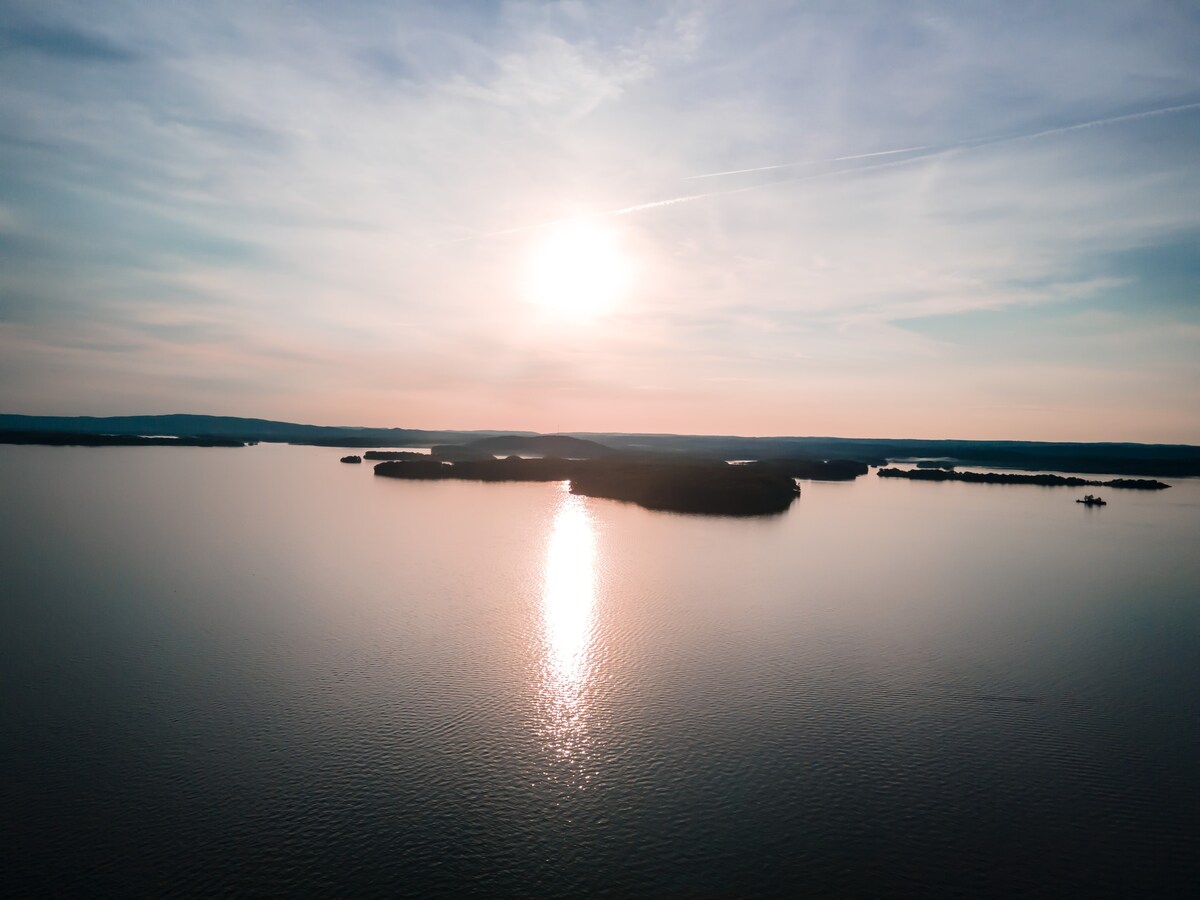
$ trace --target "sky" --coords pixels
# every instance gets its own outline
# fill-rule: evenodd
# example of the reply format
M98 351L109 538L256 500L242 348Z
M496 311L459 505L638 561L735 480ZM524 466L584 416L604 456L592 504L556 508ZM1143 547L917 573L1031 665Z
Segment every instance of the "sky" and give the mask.
M1200 7L1191 2L842 2L750 3L16 2L0 0L0 412L57 415L211 413L326 424L439 428L1200 443Z

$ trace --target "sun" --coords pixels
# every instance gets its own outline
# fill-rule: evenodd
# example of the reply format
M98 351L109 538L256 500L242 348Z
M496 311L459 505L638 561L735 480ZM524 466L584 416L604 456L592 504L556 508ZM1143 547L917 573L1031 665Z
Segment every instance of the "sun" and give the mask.
M554 226L532 250L526 278L526 294L532 302L547 312L570 318L591 318L609 311L617 305L627 291L631 280L631 265L615 231L590 220L578 220Z

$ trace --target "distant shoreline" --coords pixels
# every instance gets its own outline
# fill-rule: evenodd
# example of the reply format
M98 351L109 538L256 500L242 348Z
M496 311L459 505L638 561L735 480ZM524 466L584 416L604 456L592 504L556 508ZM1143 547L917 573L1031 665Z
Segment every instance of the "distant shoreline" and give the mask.
M146 435L34 431L30 432L6 430L0 432L0 444L55 446L103 447L110 446L176 446L237 448L256 442L213 435Z
M187 414L103 417L61 417L0 414L0 443L100 446L160 443L178 446L227 446L263 442L380 450L469 444L482 439L497 444L512 444L512 438L550 437L599 443L612 451L674 455L715 460L793 461L854 463L881 467L897 462L937 461L946 466L1025 470L1032 473L1052 471L1086 474L1155 477L1200 476L1200 447L1180 444L1147 444L1124 442L1055 442L813 437L652 434L575 432L538 436L529 432L484 430L466 431L320 426L252 418Z
M1044 473L1028 474L959 471L940 469L921 469L905 470L894 468L881 468L877 473L880 478L901 478L920 481L956 481L960 482L1009 485L1016 484L1056 487L1107 487L1115 489L1144 490L1160 490L1170 488L1168 484L1152 479L1122 479L1098 480Z

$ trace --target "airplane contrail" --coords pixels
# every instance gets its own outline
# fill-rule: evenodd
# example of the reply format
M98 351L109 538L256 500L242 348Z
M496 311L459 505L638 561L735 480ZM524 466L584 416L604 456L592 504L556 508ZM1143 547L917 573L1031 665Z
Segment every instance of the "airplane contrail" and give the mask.
M539 230L582 220L621 216L644 210L698 200L727 194L738 193L760 187L761 184L683 196L649 202L627 207L587 214L569 218L562 218L459 238L445 243L456 244L478 240L502 237ZM788 183L792 179L786 179L780 183Z
M937 146L924 145L823 159L800 161L688 176L683 180L694 180L822 164L929 150L936 152L1033 139L1080 130L1117 124L1152 117L1199 109L1200 102L1189 103L1097 119L1033 132L967 139L949 144Z
M1002 136L971 139L938 146L926 145L845 156L823 160L791 163L691 176L683 180L689 180L834 162L910 153L920 154L897 162L860 166L814 175L750 185L741 188L691 195L639 205L609 212L603 215L621 215L642 210L774 185L808 181L854 173L892 167L930 158L955 151L995 144L1034 139L1047 136L1191 110L1200 109L1200 101L1104 118L1033 132Z
M938 150L898 161L854 167L773 181L680 196L573 217L552 220L459 238L445 243L454 244L506 236L548 228L577 221L581 219L596 219L622 216L651 209L751 191L770 186L829 179L841 176L906 165L950 151Z
M960 150L967 150L990 145L1033 139L1080 130L1117 124L1152 117L1200 109L1200 101L1086 121L1033 132L968 139L944 145L924 145L816 160L810 160L687 176L682 180L693 180L821 164L866 159L910 153L917 154L901 160L867 165L766 182L760 182L739 187L679 196L601 212L582 217L564 218L465 237L447 243L458 243L517 234L551 227L584 218L602 218L622 216L646 210L760 189L771 186L826 179L857 173L901 166Z
M1192 110L1200 109L1200 101L1108 117L1057 127L1035 132L995 137L966 140L951 146L972 146L1032 139L1074 131L1117 124L1147 118Z
M776 180L765 183L758 183L732 188L682 196L645 203L601 213L597 217L621 216L650 209L761 189L765 187L829 179L858 173L902 166L947 153L954 148L935 150L930 147L930 152L897 161L880 163Z
M910 147L822 159L786 163L688 176L682 180L694 180L796 167L862 159L913 152L929 149L926 145Z

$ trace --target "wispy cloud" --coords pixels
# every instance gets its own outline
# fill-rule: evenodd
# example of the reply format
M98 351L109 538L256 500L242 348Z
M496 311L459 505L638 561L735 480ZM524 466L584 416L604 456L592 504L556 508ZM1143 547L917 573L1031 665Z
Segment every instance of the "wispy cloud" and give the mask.
M878 157L912 153L929 149L924 146L909 147L841 156L818 160L809 160L761 166L695 175L685 176L685 180L703 179L762 172L806 166L811 166Z

